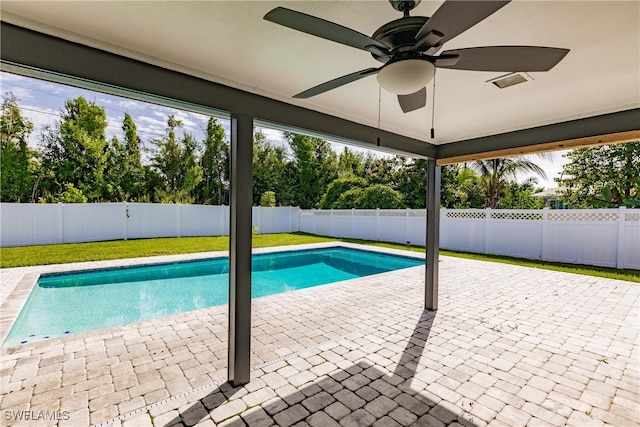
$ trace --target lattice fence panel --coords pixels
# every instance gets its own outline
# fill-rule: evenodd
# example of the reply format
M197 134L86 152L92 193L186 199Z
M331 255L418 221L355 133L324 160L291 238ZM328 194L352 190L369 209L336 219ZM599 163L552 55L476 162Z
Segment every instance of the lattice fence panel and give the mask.
M490 218L500 220L532 220L537 221L543 219L543 214L538 212L492 212Z
M377 214L376 210L357 210L355 216L377 216Z
M630 222L640 222L640 213L626 213L625 217L625 221Z
M406 217L406 211L388 210L382 210L380 211L379 212L379 216L384 217Z
M483 211L446 211L446 217L452 219L485 219L487 214Z
M550 221L618 221L619 216L617 212L612 213L608 212L585 212L557 213L549 213L548 217Z

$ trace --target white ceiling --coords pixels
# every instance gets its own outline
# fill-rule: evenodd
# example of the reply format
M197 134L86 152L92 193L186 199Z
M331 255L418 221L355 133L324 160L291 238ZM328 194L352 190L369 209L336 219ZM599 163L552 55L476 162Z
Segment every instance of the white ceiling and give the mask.
M4 1L0 3L2 20L112 52L372 126L378 126L378 84L374 75L307 100L291 99L292 95L328 80L366 68L381 66L368 53L321 39L262 20L262 16L274 7L283 6L341 24L370 36L382 24L402 16L385 1L338 1L253 2L189 1L185 2L135 1ZM435 114L436 140L430 140L432 89L428 87L428 107L406 114L402 113L394 95L382 91L380 124L383 129L432 143L439 144L639 107L640 103L640 1L513 1L490 17L446 44L444 50L468 47L498 45L532 45L568 48L572 51L552 71L529 73L534 81L501 90L485 82L505 73L438 70ZM423 0L411 15L430 16L442 2Z

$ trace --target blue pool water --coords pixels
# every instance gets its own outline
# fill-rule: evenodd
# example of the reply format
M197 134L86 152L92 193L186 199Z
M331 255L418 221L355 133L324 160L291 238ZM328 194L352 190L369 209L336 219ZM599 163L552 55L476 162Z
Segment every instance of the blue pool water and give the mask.
M228 303L228 258L211 259L125 268L118 268L76 273L42 275L13 326L2 347L7 347L92 330L115 326ZM345 248L327 248L256 255L252 256L252 297L255 298L424 264L424 260Z

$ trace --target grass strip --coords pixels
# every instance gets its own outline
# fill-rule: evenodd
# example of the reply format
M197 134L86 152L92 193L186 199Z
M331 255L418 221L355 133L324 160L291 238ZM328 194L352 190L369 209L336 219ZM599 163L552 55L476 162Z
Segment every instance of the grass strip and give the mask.
M4 268L118 259L203 252L228 250L229 240L228 236L219 236L215 237L192 237L143 239L31 246L0 248L0 267ZM533 260L494 255L490 255L441 250L442 255L482 261L495 262L600 277L636 282L640 283L640 270L622 270L611 268ZM338 241L420 252L424 252L425 248L420 246L410 246L393 243L343 238L331 238L298 232L294 233L266 234L253 236L252 246L256 248Z

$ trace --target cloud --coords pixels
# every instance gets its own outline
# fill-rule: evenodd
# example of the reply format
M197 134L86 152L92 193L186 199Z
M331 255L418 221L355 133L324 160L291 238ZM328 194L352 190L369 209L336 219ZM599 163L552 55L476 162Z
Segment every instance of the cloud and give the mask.
M8 85L3 84L2 89L3 95L8 92L11 92L16 98L19 102L29 100L34 98L32 92L27 89L21 87Z
M122 140L123 133L122 130L122 123L124 119L124 116L107 116L107 120L106 137L107 141L109 141L115 136Z
M288 144L285 139L282 131L269 128L261 127L257 126L256 131L262 132L265 136L267 141L274 146L280 146L288 149Z

